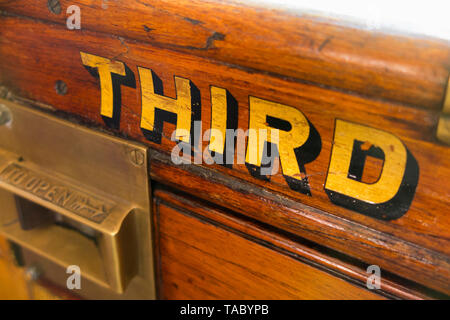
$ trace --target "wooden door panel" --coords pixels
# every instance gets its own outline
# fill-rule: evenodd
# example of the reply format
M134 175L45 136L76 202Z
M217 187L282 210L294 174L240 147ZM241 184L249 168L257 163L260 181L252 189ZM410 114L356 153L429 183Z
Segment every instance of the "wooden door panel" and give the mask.
M159 297L166 299L382 299L395 296L400 298L421 299L423 295L386 279L382 280L381 290L370 291L366 287L367 275L365 271L311 249L252 223L230 215L216 208L209 207L194 200L157 188L154 199L155 243L157 255L157 268L159 275Z

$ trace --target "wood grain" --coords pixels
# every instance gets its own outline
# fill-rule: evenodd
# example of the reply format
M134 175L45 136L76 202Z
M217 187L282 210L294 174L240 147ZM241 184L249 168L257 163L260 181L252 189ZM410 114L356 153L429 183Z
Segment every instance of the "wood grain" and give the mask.
M202 213L209 209L192 207L179 209L170 202L170 194L162 194L156 191L155 212L157 221L155 225L159 244L161 276L160 298L167 299L332 299L381 299L382 296L333 276L296 259L280 253L276 249L261 245L261 239L239 235L237 231L216 222L206 220ZM215 217L216 213L211 210L208 217ZM161 201L160 194L166 201ZM196 211L190 213L189 208ZM227 219L221 215L222 220Z
M298 237L294 240L284 235L277 234L273 229L267 230L261 225L218 207L212 207L195 199L174 193L158 185L154 192L155 206L166 205L170 206L174 210L179 207L181 212L205 221L241 236L247 239L255 241L261 245L294 258L337 277L344 279L359 286L365 287L368 275L363 265L355 265L355 261L349 262L344 262L341 255L339 258L332 257L330 251L323 252L319 251L317 246L310 243L300 243ZM389 277L383 274L381 281L381 288L376 292L385 296L403 299L425 299L430 298L415 290L401 285L393 281L389 280ZM159 216L154 215L156 223ZM160 246L158 237L156 247Z
M297 81L279 74L289 75L287 70L272 73L260 72L203 57L191 50L185 51L150 41L135 40L90 30L70 31L60 24L4 14L0 18L0 84L10 89L18 99L51 105L54 109L76 115L89 124L106 127L100 115L100 88L98 79L93 78L81 63L80 50L126 63L135 76L136 88L122 86L122 107L119 130L109 130L128 138L140 141L167 154L175 144L169 139L174 127L170 125L164 126L162 144L147 141L139 127L141 112L141 92L137 67L151 68L162 80L165 96L175 97L174 74L191 80L200 91L203 129L209 128L211 122L210 85L225 88L235 97L239 106L238 126L244 129L248 128L248 101L250 95L292 106L302 111L316 128L322 140L322 150L314 161L305 165L311 187L312 197L290 190L281 174L273 176L270 182L261 181L250 176L244 165L236 165L231 169L216 165L207 170L206 177L211 179L218 175L235 178L234 188L199 177L191 172L163 162L151 164L151 178L184 188L190 192L274 226L317 242L368 262L378 264L387 270L446 293L450 294L449 241L450 219L447 213L450 206L450 148L436 141L434 135L439 114L438 108L447 74L445 63L447 56L447 50L434 42L428 43L422 53L399 45L397 58L410 65L418 66L422 76L415 71L394 79L416 89L423 84L422 90L406 90L396 87L394 96L389 96L389 78L372 76L384 84L377 100ZM401 218L390 222L375 220L331 203L323 190L333 142L333 130L336 119L343 119L388 131L400 138L417 160L420 168L419 183L410 210ZM67 94L61 96L55 92L55 82L62 79L68 86ZM428 108L415 108L383 99L407 102L403 97L414 97L415 104ZM430 58L432 67L413 59L413 64L406 56L410 54ZM338 63L332 69L338 74L345 74L351 88L353 77L336 66L346 64ZM371 61L369 53L361 51L360 60ZM320 64L313 64L310 74L321 74L317 69ZM364 63L352 67L361 68L359 74L365 74ZM328 75L322 74L318 80L326 84ZM382 66L390 65L388 60L381 60ZM349 50L354 50L354 43L348 42ZM363 78L363 83L371 85L370 79ZM245 55L245 61L256 61ZM380 52L380 47L374 46L373 50ZM263 60L268 57L261 53ZM417 84L424 80L428 83Z
M61 0L61 14L55 15L48 10L46 0L0 0L0 10L54 22L65 26L67 17L65 13L69 5L79 5L82 15L82 30L94 30L126 39L142 41L157 46L221 61L253 71L260 71L284 78L290 77L299 81L306 81L340 90L351 91L377 98L383 98L416 106L440 109L450 68L450 45L445 41L371 32L347 26L338 21L302 15L290 12L238 4L232 1L194 0L169 1L165 0L118 0L105 2L86 0Z
M392 235L392 230L385 228L378 230L362 225L304 205L273 193L255 187L243 181L228 177L220 173L195 166L184 165L176 166L170 163L170 158L152 150L150 154L150 175L154 180L181 190L193 196L206 200L285 231L302 237L351 256L365 263L378 265L381 269L445 293L450 294L449 270L450 266L448 257L436 251L423 248L413 243Z
M173 75L181 75L192 81L199 89L201 96L203 131L210 127L210 104L209 89L211 84L228 89L239 103L238 127L246 129L248 125L248 96L252 95L293 106L301 110L316 128L322 139L322 150L314 161L305 165L311 187L312 197L290 190L281 174L274 175L269 183L251 177L244 165L235 165L232 170L216 164L215 169L288 196L301 202L381 230L389 230L393 234L444 253L450 253L448 242L448 233L450 222L446 214L450 200L450 185L444 182L450 177L450 149L436 142L432 134L438 116L434 111L413 109L398 105L373 101L308 85L295 83L231 68L199 58L179 54L136 43L122 43L116 39L87 32L80 33L70 32L59 27L14 17L3 17L0 41L0 82L21 96L52 105L57 109L73 113L100 125L104 125L100 112L100 92L98 79L93 78L82 65L79 51L83 50L107 57L117 57L126 62L138 81L136 66L145 66L153 69L162 80L165 95L174 97L174 87ZM405 216L389 223L375 220L331 204L323 189L331 152L334 124L336 118L359 122L376 128L387 129L401 139L416 158L420 169L419 182L412 205ZM124 136L144 142L153 147L169 153L176 144L168 139L174 129L171 125L164 126L162 143L158 144L146 140L139 128L141 109L140 84L136 83L137 89L122 86L122 106L120 128L119 132ZM62 79L68 84L68 93L64 95L55 94L54 85L58 79ZM203 147L208 146L205 140Z

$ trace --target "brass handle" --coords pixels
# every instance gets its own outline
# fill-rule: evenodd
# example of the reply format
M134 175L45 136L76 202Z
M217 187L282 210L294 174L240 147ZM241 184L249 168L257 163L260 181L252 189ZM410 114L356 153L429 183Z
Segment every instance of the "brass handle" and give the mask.
M154 289L150 217L150 205L146 147L91 130L33 109L0 99L0 189L0 233L21 245L62 266L79 265L83 277L121 294L134 277L141 277L152 296Z

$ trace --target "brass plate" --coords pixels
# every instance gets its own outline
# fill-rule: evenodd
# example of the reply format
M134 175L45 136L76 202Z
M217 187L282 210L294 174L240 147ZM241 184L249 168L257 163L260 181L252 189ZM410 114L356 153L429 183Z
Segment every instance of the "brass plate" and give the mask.
M79 265L83 276L100 285L122 293L133 278L140 277L143 281L135 281L145 288L140 290L146 298L154 298L153 258L151 240L150 194L147 170L147 149L141 145L92 130L37 110L0 99L0 110L4 121L0 121L0 189L0 204L4 209L0 214L0 232L15 242L64 267L74 264ZM14 194L48 209L98 234L95 242L80 233L54 224L27 230L21 229L14 203Z

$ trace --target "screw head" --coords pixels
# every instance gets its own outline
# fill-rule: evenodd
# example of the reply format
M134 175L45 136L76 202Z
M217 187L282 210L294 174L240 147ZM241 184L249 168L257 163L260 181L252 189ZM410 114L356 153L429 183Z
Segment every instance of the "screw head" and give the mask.
M145 156L143 152L139 150L132 150L130 153L130 159L133 164L137 166L141 166L143 165L145 160Z
M52 12L54 14L60 14L61 12L61 6L59 0L48 0L47 2L47 6L51 13Z
M68 90L67 86L65 82L61 80L57 80L54 87L57 94L61 95L65 95L66 94Z
M4 125L10 122L12 119L11 113L9 109L4 104L0 104L0 125Z

